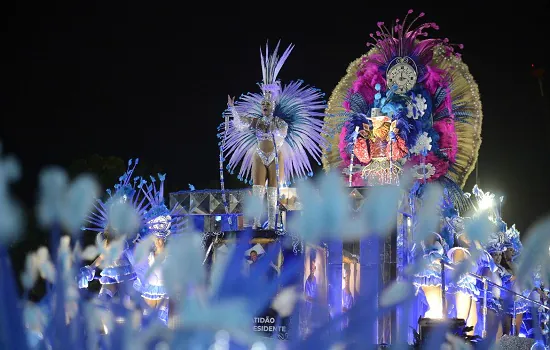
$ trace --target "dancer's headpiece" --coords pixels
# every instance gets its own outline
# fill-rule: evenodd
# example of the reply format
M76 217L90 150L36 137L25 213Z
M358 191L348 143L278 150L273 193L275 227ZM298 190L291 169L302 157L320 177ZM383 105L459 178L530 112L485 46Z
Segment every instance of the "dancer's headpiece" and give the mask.
M274 109L282 90L281 83L277 79L279 73L281 69L294 47L291 43L280 58L278 52L280 41L279 41L274 50L270 55L268 43L267 45L266 43L265 54L260 47L260 51L262 72L262 83L259 84L263 94L263 99L262 104L269 102Z
M158 179L160 184L158 189L156 185L157 178L150 176L151 182L150 184L142 183L141 189L146 199L150 206L150 209L144 214L145 223L141 232L142 237L152 234L157 237L166 239L170 234L175 233L180 231L185 223L185 221L179 214L180 210L176 206L171 210L165 205L164 196L164 188L165 174L158 174Z
M512 249L514 250L514 254L513 259L515 259L520 253L523 247L520 238L520 234L519 230L516 229L515 224L506 230L505 236L505 240L504 244L507 249Z

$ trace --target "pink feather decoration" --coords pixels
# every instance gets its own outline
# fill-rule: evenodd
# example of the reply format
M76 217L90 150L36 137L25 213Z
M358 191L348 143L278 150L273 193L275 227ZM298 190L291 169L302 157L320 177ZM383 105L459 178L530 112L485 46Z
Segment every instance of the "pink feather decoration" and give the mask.
M446 154L452 164L456 161L456 156L458 149L458 144L457 137L455 129L454 121L450 118L445 118L434 123L433 127L438 133L440 137L439 142L439 146L440 150Z
M348 100L344 100L343 104L342 102L342 107L348 112L352 111L351 110L351 106Z
M446 87L446 77L447 73L443 70L432 66L428 64L426 67L426 73L424 83L425 88L427 89L429 93L433 96L438 88Z
M365 182L361 176L360 172L352 175L352 186L356 186L360 187L361 186L365 186Z
M375 89L376 84L380 84L383 91L386 85L386 82L384 78L384 72L381 71L378 63L376 63L376 58L371 57L377 55L372 55L368 61L364 61L364 65L357 73L357 79L353 82L352 89L351 88L352 93L360 93L370 105L374 102L374 97L377 92Z

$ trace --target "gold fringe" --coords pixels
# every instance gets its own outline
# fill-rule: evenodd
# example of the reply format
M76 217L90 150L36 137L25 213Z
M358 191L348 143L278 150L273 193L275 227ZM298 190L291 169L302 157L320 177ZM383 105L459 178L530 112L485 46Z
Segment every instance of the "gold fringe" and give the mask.
M466 121L469 123L455 121L455 129L457 134L458 144L458 151L456 157L456 161L451 168L454 172L449 171L447 176L462 188L463 188L470 174L475 168L482 140L481 134L483 115L478 85L470 73L467 65L459 58L455 56L443 57L436 47L434 56L434 60L439 68L446 70L450 69L452 81L451 86L451 95L453 103L462 105L462 109L471 113L474 116Z

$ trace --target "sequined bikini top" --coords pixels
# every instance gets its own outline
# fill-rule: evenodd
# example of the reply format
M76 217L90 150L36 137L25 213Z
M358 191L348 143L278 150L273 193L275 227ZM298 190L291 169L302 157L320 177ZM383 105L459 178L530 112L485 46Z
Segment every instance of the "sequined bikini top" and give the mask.
M276 145L278 149L281 147L287 135L288 127L287 123L283 120L277 117L268 119L266 118L259 118L256 127L255 132L258 142L265 141L273 141L273 136L274 136Z

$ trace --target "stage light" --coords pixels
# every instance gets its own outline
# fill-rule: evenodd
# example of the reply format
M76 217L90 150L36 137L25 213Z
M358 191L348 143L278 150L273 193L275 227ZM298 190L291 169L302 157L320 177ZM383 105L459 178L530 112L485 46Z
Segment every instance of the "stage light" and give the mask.
M430 308L429 310L425 312L425 315L427 319L439 320L443 319L443 312L442 308Z
M485 210L490 208L493 207L494 203L494 199L490 196L484 196L480 202L479 203L479 210Z

